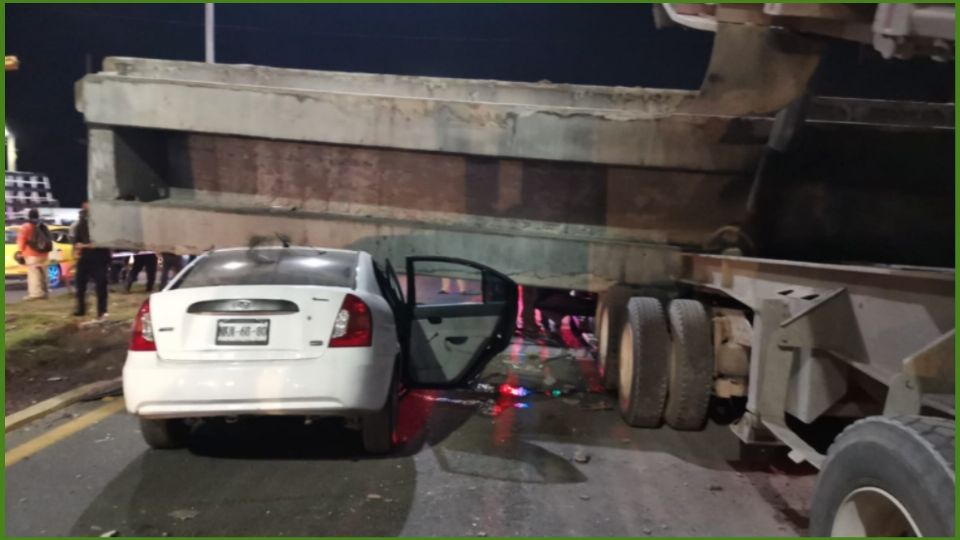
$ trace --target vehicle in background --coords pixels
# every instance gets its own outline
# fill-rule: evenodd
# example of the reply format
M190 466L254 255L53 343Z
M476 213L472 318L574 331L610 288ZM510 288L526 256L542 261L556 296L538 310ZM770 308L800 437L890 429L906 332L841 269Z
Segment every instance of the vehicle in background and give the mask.
M53 239L53 248L48 257L48 280L51 288L57 288L72 281L75 271L75 261L73 255L73 247L67 227L55 226L49 226ZM15 255L17 251L17 235L21 226L7 226L5 230L5 282L18 281L25 281L26 277L27 267L16 260Z
M470 261L438 257L411 257L406 260L405 288L388 260L382 269L367 252L286 246L224 249L203 254L180 272L162 292L150 295L137 314L122 378L127 411L140 417L141 432L146 442L153 448L177 448L187 443L191 420L221 416L254 415L340 416L358 420L366 452L387 453L393 446L400 387L447 387L469 383L492 357L506 347L514 331L517 301L517 284L495 270ZM442 287L451 277L465 284L464 294L452 295Z

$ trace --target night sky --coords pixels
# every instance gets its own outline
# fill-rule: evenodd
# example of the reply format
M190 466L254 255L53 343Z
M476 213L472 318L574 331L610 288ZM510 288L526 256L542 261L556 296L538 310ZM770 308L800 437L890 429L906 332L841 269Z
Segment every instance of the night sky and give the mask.
M712 34L683 29L655 30L649 5L270 5L226 4L217 6L217 61L314 69L508 80L697 89L709 59ZM6 123L18 140L18 169L48 173L55 193L64 206L77 206L86 196L85 128L73 100L73 85L89 68L98 71L104 56L130 56L203 61L203 5L154 5L9 4L5 6L6 53L19 56L22 68L6 75ZM875 98L953 101L953 63L939 64L926 60L883 62L871 48L839 42L832 46L822 67L818 94Z

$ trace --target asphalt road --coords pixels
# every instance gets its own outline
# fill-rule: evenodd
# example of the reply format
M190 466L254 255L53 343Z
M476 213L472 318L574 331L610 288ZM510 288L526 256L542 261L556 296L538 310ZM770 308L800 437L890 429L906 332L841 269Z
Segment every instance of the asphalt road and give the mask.
M4 299L6 304L18 302L24 299L27 294L26 281L17 281L5 284L5 292ZM50 295L73 294L72 289L67 286L50 289ZM88 295L91 300L95 302L95 293L94 284L91 282L88 286ZM113 284L109 286L111 291L120 291L123 285L118 284ZM141 276L134 288L136 291L138 286L142 287L145 282L145 278Z
M738 442L727 427L711 424L702 433L631 429L619 419L612 397L596 392L596 373L586 350L518 343L492 362L485 375L493 383L505 379L531 387L537 392L522 399L474 392L412 392L401 399L400 430L405 444L388 458L368 458L361 453L358 435L334 421L276 417L232 423L214 422L198 425L188 450L150 451L140 438L137 422L114 402L84 402L7 435L6 534L12 536L61 535L96 536L115 529L121 535L179 536L218 535L376 536L380 535L565 536L653 535L794 536L805 532L808 501L814 479L813 469L793 465L779 454L766 464L743 461ZM561 398L546 394L546 389L573 385ZM93 424L89 414L106 416Z
M26 283L17 283L15 284L7 284L5 287L5 303L9 304L23 300L27 294ZM50 295L56 295L65 294L70 292L70 288L65 286L50 290Z

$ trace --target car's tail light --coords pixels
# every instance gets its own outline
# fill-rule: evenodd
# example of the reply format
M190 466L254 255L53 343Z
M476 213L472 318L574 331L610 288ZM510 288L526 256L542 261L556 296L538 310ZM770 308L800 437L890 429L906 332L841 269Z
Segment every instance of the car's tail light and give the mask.
M372 345L372 318L369 307L359 298L351 294L347 294L335 319L329 347L367 347Z
M134 320L133 334L130 343L129 350L134 351L156 351L156 346L154 338L150 313L149 297L141 306Z

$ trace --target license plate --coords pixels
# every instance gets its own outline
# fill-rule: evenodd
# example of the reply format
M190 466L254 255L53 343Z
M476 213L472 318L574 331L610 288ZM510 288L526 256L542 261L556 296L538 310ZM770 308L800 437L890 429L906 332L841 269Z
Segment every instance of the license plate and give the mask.
M217 321L217 326L216 345L264 345L268 344L269 338L269 331L270 321L267 319L222 319Z

